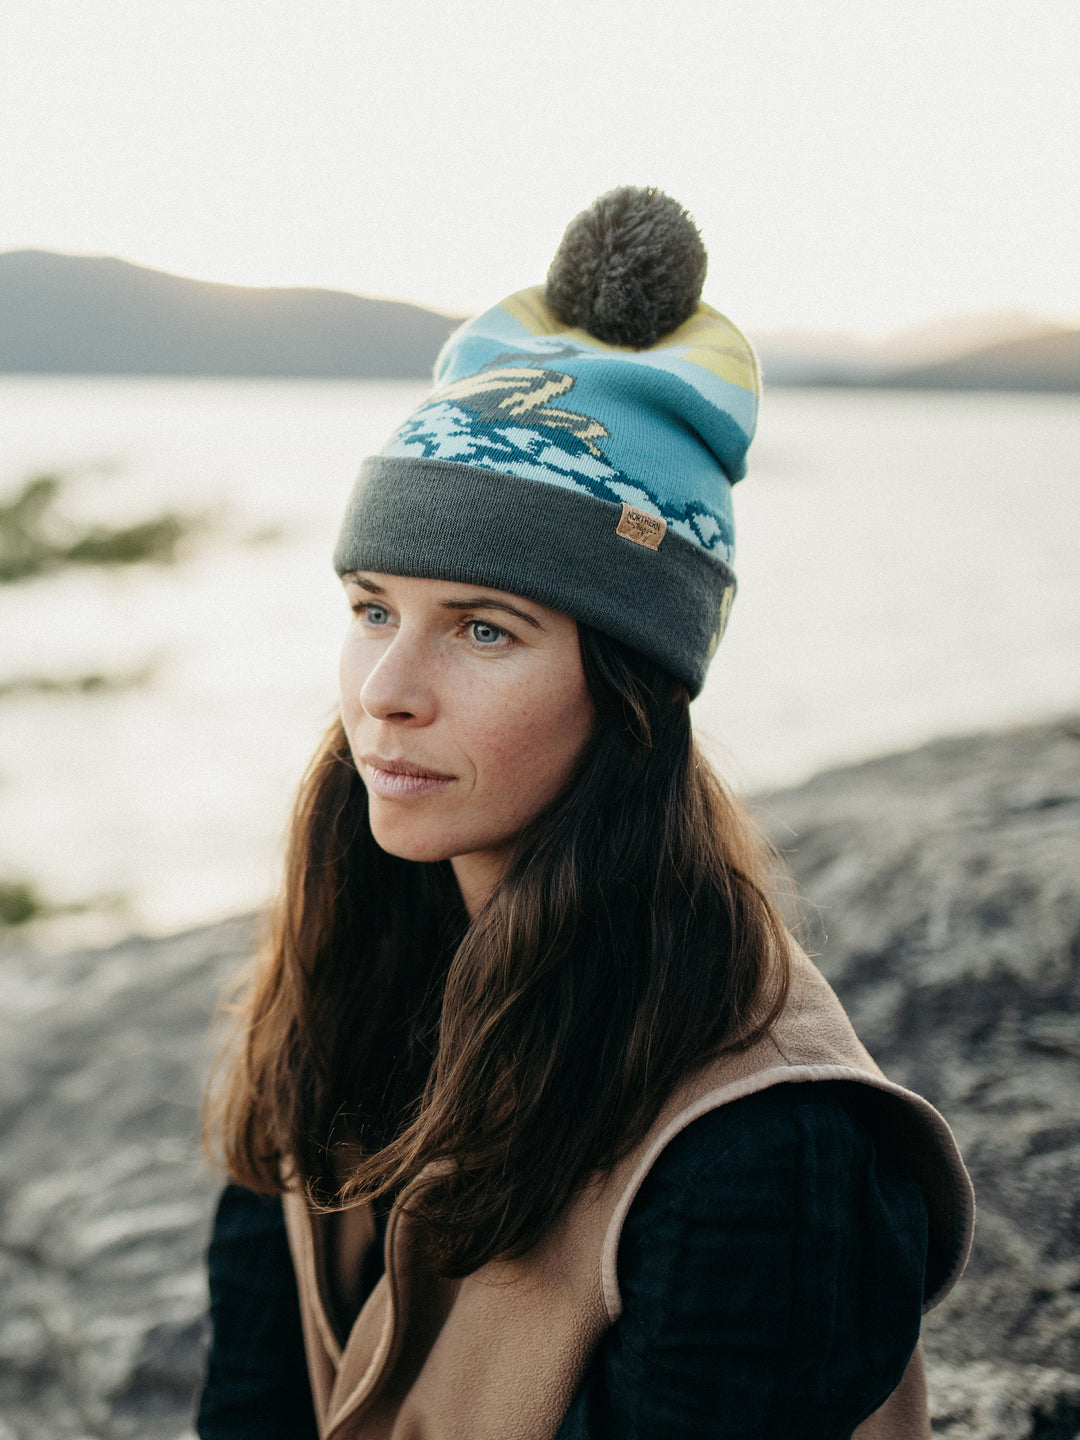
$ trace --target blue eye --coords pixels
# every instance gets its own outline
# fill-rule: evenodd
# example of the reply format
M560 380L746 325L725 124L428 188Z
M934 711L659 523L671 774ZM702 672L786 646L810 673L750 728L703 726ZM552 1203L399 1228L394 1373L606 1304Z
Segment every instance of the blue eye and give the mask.
M367 623L377 627L385 626L389 621L389 613L383 606L372 603L367 603L362 606L363 616Z
M474 639L480 644L485 646L494 644L503 638L506 633L501 628L487 622L479 621L472 621L471 628Z

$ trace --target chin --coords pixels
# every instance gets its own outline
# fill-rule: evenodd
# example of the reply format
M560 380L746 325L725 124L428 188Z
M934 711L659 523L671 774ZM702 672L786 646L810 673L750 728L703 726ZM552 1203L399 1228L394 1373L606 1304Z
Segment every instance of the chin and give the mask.
M385 834L373 827L372 833L377 845L386 853L399 858L417 863L433 863L452 858L452 851L429 840L408 837L393 833Z
M405 823L398 823L374 815L369 811L369 821L372 835L379 848L393 856L418 863L432 863L450 859L457 852L453 842L449 837L432 834L431 827Z
M513 831L508 835L481 827L473 831L458 827L434 827L430 824L422 824L401 815L377 815L372 806L369 810L369 822L372 836L381 850L398 858L416 863L438 863L476 854L506 852L511 848L518 831Z

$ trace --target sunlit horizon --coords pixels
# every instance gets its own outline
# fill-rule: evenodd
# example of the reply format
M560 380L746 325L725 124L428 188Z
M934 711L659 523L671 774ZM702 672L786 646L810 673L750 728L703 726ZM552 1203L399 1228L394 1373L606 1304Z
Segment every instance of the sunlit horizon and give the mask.
M792 323L744 327L759 334L816 336L827 339L849 339L872 344L899 340L926 330L984 322L1015 326L1080 328L1080 310L1070 314L999 305L979 309L959 310L915 315L900 324L882 329L857 329L837 325L815 326ZM388 294L315 280L270 279L266 280L249 280L218 274L197 274L173 269L136 256L100 251L62 250L43 245L18 245L0 250L0 255L30 250L80 259L111 259L176 278L210 284L256 290L298 289L327 291L369 299L411 305L463 320L479 312L451 309L414 294ZM704 298L710 299L710 287L706 279ZM497 295L486 302L493 304L503 297ZM542 276L532 283L542 283Z

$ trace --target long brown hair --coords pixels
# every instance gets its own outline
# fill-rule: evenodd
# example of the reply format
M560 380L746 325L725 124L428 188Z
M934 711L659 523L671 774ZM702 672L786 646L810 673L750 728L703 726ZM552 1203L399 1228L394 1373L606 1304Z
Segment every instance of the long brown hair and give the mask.
M422 1221L433 1262L444 1275L463 1275L496 1256L520 1253L535 1243L590 1173L609 1166L641 1139L679 1079L714 1055L752 1043L776 1018L786 995L790 967L784 926L768 894L769 855L752 824L703 759L691 734L688 691L660 666L583 624L579 634L585 673L597 712L596 730L577 774L554 805L519 838L504 877L482 912L469 924L448 863L425 865L394 858L375 845L367 821L366 795L340 722L332 726L303 783L292 822L283 896L236 1007L234 1032L206 1106L207 1133L235 1180L262 1191L281 1190L284 1165L316 1204L391 1196L431 1166L406 1203Z

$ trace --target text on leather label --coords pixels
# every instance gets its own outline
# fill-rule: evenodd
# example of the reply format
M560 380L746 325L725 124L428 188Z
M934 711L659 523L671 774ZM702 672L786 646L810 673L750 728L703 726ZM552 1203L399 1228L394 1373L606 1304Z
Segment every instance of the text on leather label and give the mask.
M616 530L618 535L651 550L657 550L666 533L667 521L661 517L646 512L622 501L622 514Z

